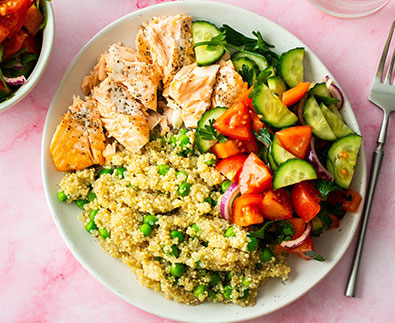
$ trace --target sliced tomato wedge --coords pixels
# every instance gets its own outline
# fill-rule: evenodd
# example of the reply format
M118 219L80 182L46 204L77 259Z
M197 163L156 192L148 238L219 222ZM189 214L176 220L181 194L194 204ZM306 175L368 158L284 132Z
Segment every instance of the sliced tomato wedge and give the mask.
M284 104L289 107L290 106L301 100L303 97L307 92L310 86L310 83L306 82L299 82L296 86L284 92L283 92L281 97Z
M358 209L362 200L362 196L357 192L350 189L346 190L334 191L330 193L328 199L327 198L328 203L336 204L337 203L341 203L342 205L342 209L345 211L352 212L356 212Z
M9 31L7 27L2 24L0 24L0 43L1 43L6 39L9 34Z
M260 129L261 129L264 127L264 123L260 120L257 114L254 109L249 109L249 111L251 118L251 125L253 130L258 133Z
M272 175L270 171L263 161L258 158L255 153L251 153L246 160L241 171L239 179L240 191L242 194L255 193L262 193L267 190L272 188Z
M292 209L291 200L289 195L286 189L281 188L276 190L269 190L263 193L262 205L261 206L261 211L263 215L266 219L273 220L282 220L287 219L292 217L293 210ZM305 222L302 220L303 224Z
M300 245L297 247L288 249L289 253L295 253L302 258L306 260L311 260L312 258L306 255L305 256L305 252L312 251L314 251L314 247L312 239L309 235L304 242Z
M291 192L291 196L292 204L297 215L303 219L306 223L310 221L318 214L321 208L319 203L321 200L319 191L315 189L313 182L309 181L304 181L294 185Z
M248 156L249 155L242 154L241 155L237 155L233 156L223 159L218 163L217 162L216 168L226 177L231 181L233 182L237 182L243 165Z
M334 215L327 212L327 214L328 214L332 221L332 223L330 229L334 229L339 227L340 225L340 221L338 217Z
M304 159L308 150L310 143L312 135L312 126L296 126L294 127L287 128L280 131L276 132L276 135L282 146L288 151L300 159Z
M10 58L16 54L19 50L21 50L25 39L27 35L23 32L21 32L12 37L7 38L5 42L4 43L4 48L3 59L4 61Z
M234 104L223 114L214 122L213 126L220 132L231 138L242 140L249 140L252 138L251 125L251 117L249 113L249 108L241 101Z
M28 34L24 41L22 45L22 48L26 48L25 52L23 53L38 53L39 49L38 48L38 44L36 38L34 37L30 34Z
M31 35L35 36L38 32L41 25L43 21L43 16L42 18L41 14L35 5L33 5L29 7L27 11L26 18L23 25Z
M250 139L252 140L247 141L243 141L235 139L230 139L223 143L218 143L214 145L211 149L211 150L217 157L222 159L225 158L236 155L246 153L255 152L257 151L257 147L256 142L254 138Z
M252 108L252 98L249 98L249 96L253 89L253 86L251 86L247 91L247 93L242 97L241 101L246 105L251 108Z
M29 3L29 1L27 0L0 0L0 15L3 16L17 12L26 7Z
M263 223L264 219L263 215L260 212L260 205L262 201L262 194L244 194L234 200L233 208L232 213L232 222L238 225L243 226L247 226L255 224Z
M13 36L17 34L21 29L25 20L27 12L27 0L20 0L16 1L9 1L16 4L12 9L8 9L7 13L4 15L1 14L0 19L0 24L4 25L9 31L9 36ZM1 8L1 4L0 7Z

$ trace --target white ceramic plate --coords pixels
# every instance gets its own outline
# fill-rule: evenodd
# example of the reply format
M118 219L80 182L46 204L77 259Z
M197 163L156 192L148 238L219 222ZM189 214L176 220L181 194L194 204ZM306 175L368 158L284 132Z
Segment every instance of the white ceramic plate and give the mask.
M73 254L90 273L105 286L128 302L150 313L175 320L193 322L225 322L249 319L270 313L287 305L299 298L321 280L332 269L342 256L349 245L358 225L360 213L346 216L341 223L341 230L334 230L327 232L315 241L316 249L327 258L323 263L313 261L307 262L293 256L288 261L292 269L289 279L284 286L280 280L272 280L261 289L255 307L242 308L238 306L209 303L192 307L170 301L150 289L141 287L128 267L118 260L111 257L102 250L99 245L85 230L77 218L80 212L74 205L68 205L57 200L57 186L63 174L56 171L49 153L49 146L59 118L71 103L73 94L82 95L79 85L82 79L93 67L99 54L105 51L109 45L120 41L133 46L135 36L139 25L154 15L174 15L180 12L191 15L195 19L204 19L220 25L226 23L249 36L253 30L260 30L267 41L276 45L276 51L281 52L300 45L306 47L305 74L307 80L321 80L323 76L330 74L322 63L298 38L274 23L254 13L233 6L210 2L187 2L172 2L154 6L134 12L112 23L97 34L80 52L74 59L64 76L52 101L45 124L42 146L42 169L45 192L54 220L63 238ZM365 153L362 148L354 178L352 188L365 195L366 171ZM357 122L347 99L343 111L345 120L356 132L360 132Z

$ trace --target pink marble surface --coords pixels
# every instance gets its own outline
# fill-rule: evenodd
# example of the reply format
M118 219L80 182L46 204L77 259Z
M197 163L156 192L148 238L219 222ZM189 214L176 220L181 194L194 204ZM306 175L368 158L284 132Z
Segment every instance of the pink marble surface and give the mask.
M53 222L44 196L40 168L40 150L42 131L48 107L58 84L70 61L83 45L99 30L115 19L135 10L164 1L156 0L117 0L115 6L113 0L53 0L56 22L56 32L54 50L46 73L36 88L22 101L11 109L0 114L0 220L0 322L172 322L144 312L126 303L98 283L73 257L62 240ZM349 249L342 260L324 280L303 297L288 307L253 322L395 322L394 298L395 294L395 212L393 186L395 175L395 132L390 128L385 149L385 156L368 231L358 285L358 297L353 299L343 296L354 245ZM366 100L371 82L390 25L395 16L395 1L391 1L384 9L368 17L352 20L344 20L328 16L314 9L307 0L284 0L278 1L260 0L224 1L256 12L283 26L300 38L317 54L331 71L346 92L355 112L362 131L369 165L381 118L381 112Z

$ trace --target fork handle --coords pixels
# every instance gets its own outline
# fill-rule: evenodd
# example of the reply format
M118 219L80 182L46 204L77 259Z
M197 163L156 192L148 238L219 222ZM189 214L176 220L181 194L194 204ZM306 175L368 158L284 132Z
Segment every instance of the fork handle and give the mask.
M355 297L355 291L359 267L360 262L362 253L369 215L376 186L384 154L384 146L388 124L389 114L384 113L383 120L379 136L377 142L378 144L376 149L373 153L373 157L372 162L370 180L368 190L365 202L362 217L362 223L360 229L356 247L347 285L345 292L345 296Z

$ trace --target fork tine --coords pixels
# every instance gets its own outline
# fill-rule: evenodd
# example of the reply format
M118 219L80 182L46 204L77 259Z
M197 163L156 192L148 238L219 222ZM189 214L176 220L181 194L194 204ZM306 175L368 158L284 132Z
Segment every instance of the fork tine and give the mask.
M393 72L395 61L395 47L394 49L391 61L389 68L388 74L387 77L389 83L391 84L391 83ZM395 21L394 22L395 24Z
M391 27L391 29L389 34L380 60L376 74L376 78L377 77L381 80L385 65L386 58L387 56L391 41L395 26L395 19Z

